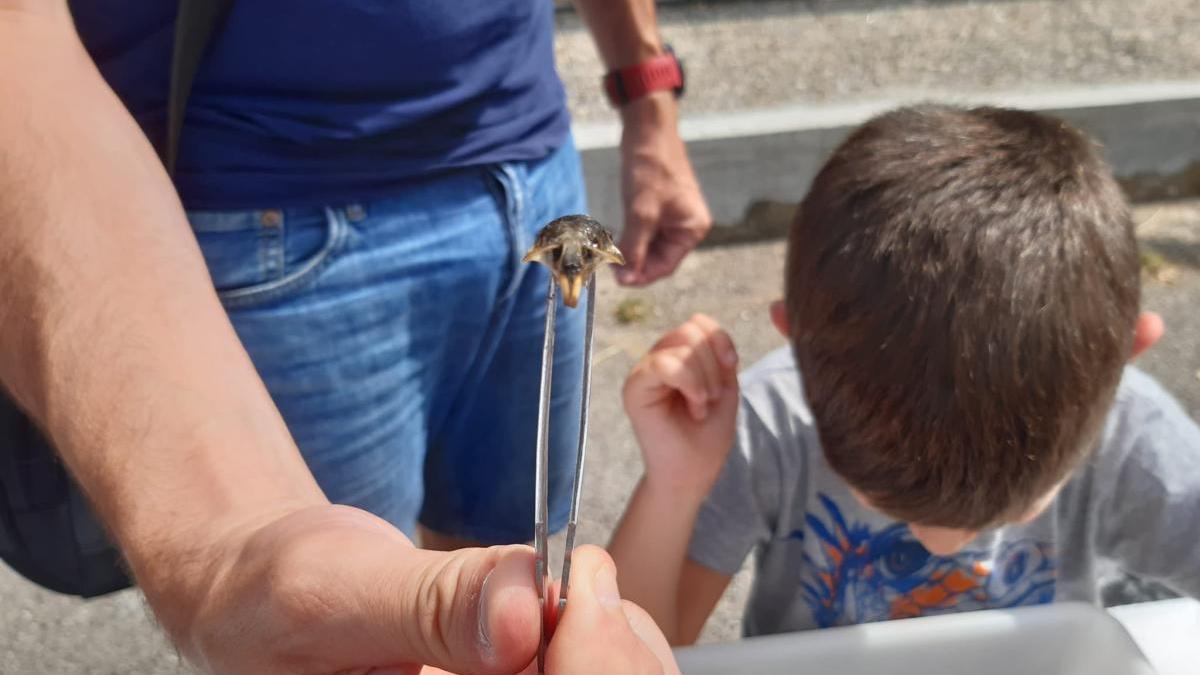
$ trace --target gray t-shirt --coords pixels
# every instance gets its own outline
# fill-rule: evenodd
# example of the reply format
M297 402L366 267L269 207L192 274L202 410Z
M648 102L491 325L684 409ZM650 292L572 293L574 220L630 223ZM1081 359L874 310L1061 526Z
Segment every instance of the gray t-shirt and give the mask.
M959 611L1074 600L1098 602L1097 566L1115 564L1126 571L1160 581L1181 593L1200 597L1200 430L1169 394L1147 375L1131 367L1125 371L1096 454L1073 475L1047 510L1028 524L1006 526L984 532L962 552L951 556L932 556L911 536L906 525L860 505L825 461L791 352L785 348L774 352L741 375L742 396L735 447L697 519L688 554L694 561L727 575L736 573L751 550L757 553L757 573L744 619L744 634L757 635Z

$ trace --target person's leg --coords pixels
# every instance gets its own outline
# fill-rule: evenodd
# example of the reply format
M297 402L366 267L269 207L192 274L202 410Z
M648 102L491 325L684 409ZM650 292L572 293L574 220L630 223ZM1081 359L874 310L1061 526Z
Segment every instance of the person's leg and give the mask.
M471 375L468 368L478 352L497 299L509 284L509 232L486 172L467 172L400 191L394 198L346 208L227 214L193 214L193 225L232 321L320 485L332 501L361 507L383 517L412 536L423 494L422 467L428 445L432 412Z
M431 416L431 449L426 464L426 498L420 519L428 545L445 546L530 542L533 534L535 453L541 358L544 335L545 305L549 276L543 266L518 262L542 226L554 218L584 211L584 192L578 155L570 144L543 161L497 168L497 183L504 188L515 239L513 283L497 307L484 347L471 367L471 378L454 398ZM575 309L566 308L559 300L550 422L550 524L552 532L566 525L578 435L583 332L586 302Z

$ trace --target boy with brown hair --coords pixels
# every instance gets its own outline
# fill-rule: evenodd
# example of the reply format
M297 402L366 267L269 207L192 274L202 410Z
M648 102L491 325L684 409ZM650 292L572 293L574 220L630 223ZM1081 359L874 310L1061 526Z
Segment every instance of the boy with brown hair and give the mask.
M771 307L772 321L791 343L743 373L738 394L737 355L729 338L710 318L698 316L666 335L631 372L623 396L647 467L610 546L626 596L650 611L674 645L693 642L731 578L751 551L757 551L757 578L745 614L744 633L754 635L941 613L1069 600L1098 601L1097 564L1105 560L1194 596L1200 595L1200 542L1193 525L1200 512L1200 429L1156 382L1124 363L1162 335L1161 320L1139 312L1140 268L1130 213L1109 170L1088 138L1057 119L1016 110L923 106L889 112L860 127L834 152L812 184L792 226L787 253L785 300Z

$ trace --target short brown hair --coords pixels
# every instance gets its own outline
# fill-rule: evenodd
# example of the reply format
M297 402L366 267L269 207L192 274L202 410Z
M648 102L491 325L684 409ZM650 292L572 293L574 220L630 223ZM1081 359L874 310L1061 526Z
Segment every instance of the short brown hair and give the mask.
M919 106L890 112L865 123L837 148L813 182L792 226L787 253L786 301L795 352L829 464L851 485L891 516L925 525L980 529L1020 515L1070 473L1094 443L1129 354L1139 305L1140 270L1131 218L1123 196L1094 144L1066 123L1044 115L1010 109Z

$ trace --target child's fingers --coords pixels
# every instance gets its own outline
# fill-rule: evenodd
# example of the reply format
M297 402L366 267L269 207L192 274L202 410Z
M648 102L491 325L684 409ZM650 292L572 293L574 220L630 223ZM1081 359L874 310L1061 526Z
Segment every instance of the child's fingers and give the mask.
M709 336L705 329L692 320L681 326L681 331L684 335L691 350L689 358L697 369L701 371L704 378L708 401L716 400L720 396L722 385L721 367L709 341Z
M690 413L698 422L707 418L710 407L722 401L730 386L736 386L737 353L731 338L714 320L704 314L697 314L662 337L646 357L644 370L649 372L654 383L646 382L652 388L644 390L650 392L659 383L678 392L685 400ZM634 378L636 385L642 378ZM660 397L661 393L652 396Z
M690 322L685 322L663 335L654 345L650 351L655 351L691 344L695 341L695 335Z
M707 414L708 397L707 386L702 371L689 363L694 350L688 346L681 346L657 352L647 365L652 373L665 385L682 395L693 418L697 420L703 420Z
M714 320L704 314L698 314L690 320L705 332L708 343L713 352L720 367L721 376L720 380L723 385L732 384L736 379L736 368L738 361L738 356L736 348L730 335Z
M656 343L652 349L675 347L684 344L693 344L714 327L719 328L715 321L703 314L697 313L687 320L661 337ZM701 329L699 333L694 332L695 327Z

